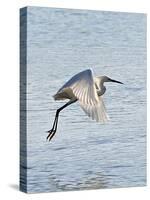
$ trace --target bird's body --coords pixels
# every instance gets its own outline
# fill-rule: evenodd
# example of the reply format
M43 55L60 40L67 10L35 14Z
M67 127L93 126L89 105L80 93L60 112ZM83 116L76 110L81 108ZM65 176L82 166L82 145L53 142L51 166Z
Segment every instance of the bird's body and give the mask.
M97 119L95 120L101 122L105 122L108 120L108 116L102 99L100 96L104 94L106 90L105 86L101 83L103 81L99 78L95 77L94 78L91 70L86 70L76 75L61 87L58 91L54 96L55 101L56 100L61 100L70 99L70 101L78 100L81 107L87 115L93 119Z
M106 109L103 100L102 96L105 92L106 91L106 87L104 86L104 82L113 82L122 83L118 81L108 78L110 77L104 76L94 77L91 69L87 69L79 73L74 76L62 86L54 96L53 96L55 100L62 100L69 99L69 102L67 103L59 109L57 110L55 119L52 130L48 131L50 133L47 137L47 139L51 140L55 133L57 128L58 116L60 111L69 105L79 100L79 104L86 114L94 120L94 119L98 122L104 122L108 121L109 118L106 112Z

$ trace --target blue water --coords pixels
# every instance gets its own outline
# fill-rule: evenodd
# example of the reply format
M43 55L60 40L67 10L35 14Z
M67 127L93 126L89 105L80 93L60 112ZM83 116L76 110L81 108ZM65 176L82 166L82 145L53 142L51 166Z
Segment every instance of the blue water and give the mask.
M74 190L142 186L146 185L146 15L135 13L107 12L79 10L57 9L28 7L27 24L27 188L28 192L41 192ZM110 120L107 124L101 124L93 121L85 115L78 103L73 104L62 111L60 115L58 129L56 135L50 142L46 141L47 130L51 129L56 110L67 101L56 102L52 97L65 82L75 74L88 68L92 68L96 75L106 75L112 78L123 82L125 85L106 83L107 90L104 96L104 99Z

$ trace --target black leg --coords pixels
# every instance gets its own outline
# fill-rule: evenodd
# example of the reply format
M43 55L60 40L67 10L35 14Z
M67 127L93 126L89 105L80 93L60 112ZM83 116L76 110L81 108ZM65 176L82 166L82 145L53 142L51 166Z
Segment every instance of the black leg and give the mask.
M55 117L55 118L52 129L48 131L49 135L48 133L47 140L49 140L50 141L55 134L57 129L57 125L58 121L59 111L57 110Z
M49 135L48 133L47 140L49 140L50 141L53 137L55 134L57 130L58 119L60 111L62 110L69 105L77 101L78 100L71 100L63 106L59 108L56 112L55 118L52 129L48 131Z

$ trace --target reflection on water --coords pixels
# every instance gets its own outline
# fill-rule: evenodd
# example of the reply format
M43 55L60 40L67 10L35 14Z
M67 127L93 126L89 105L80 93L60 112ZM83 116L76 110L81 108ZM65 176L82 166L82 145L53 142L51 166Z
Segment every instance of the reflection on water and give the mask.
M87 177L85 181L85 182L81 180L81 182L73 182L69 184L62 184L59 179L55 179L55 177L52 181L55 186L55 187L57 191L57 189L61 191L78 190L93 189L97 189L106 188L107 186L106 177L103 177L100 173L94 174L96 175L90 178L88 178L88 175L92 173L93 175L93 172L91 171L87 171Z
M146 184L146 15L140 14L71 10L28 7L27 58L27 152L27 188L28 192L40 192L73 190L106 188L136 186L142 186ZM55 102L51 96L74 74L91 67L97 75L106 75L125 83L124 85L112 84L106 83L107 90L104 98L109 116L111 120L105 125L94 122L85 115L79 106L78 102L67 107L60 115L58 130L56 135L50 143L46 141L47 131L51 128L54 118L56 109L64 104L64 101ZM23 162L21 168L25 171ZM20 180L25 181L24 176ZM23 151L20 155L24 155Z

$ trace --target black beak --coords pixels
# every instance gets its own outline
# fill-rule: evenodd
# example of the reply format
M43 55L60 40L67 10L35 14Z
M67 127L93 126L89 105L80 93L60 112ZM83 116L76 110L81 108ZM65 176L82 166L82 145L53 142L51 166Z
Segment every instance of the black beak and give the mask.
M124 84L122 82L111 79L110 80L111 82L115 82L120 84Z

